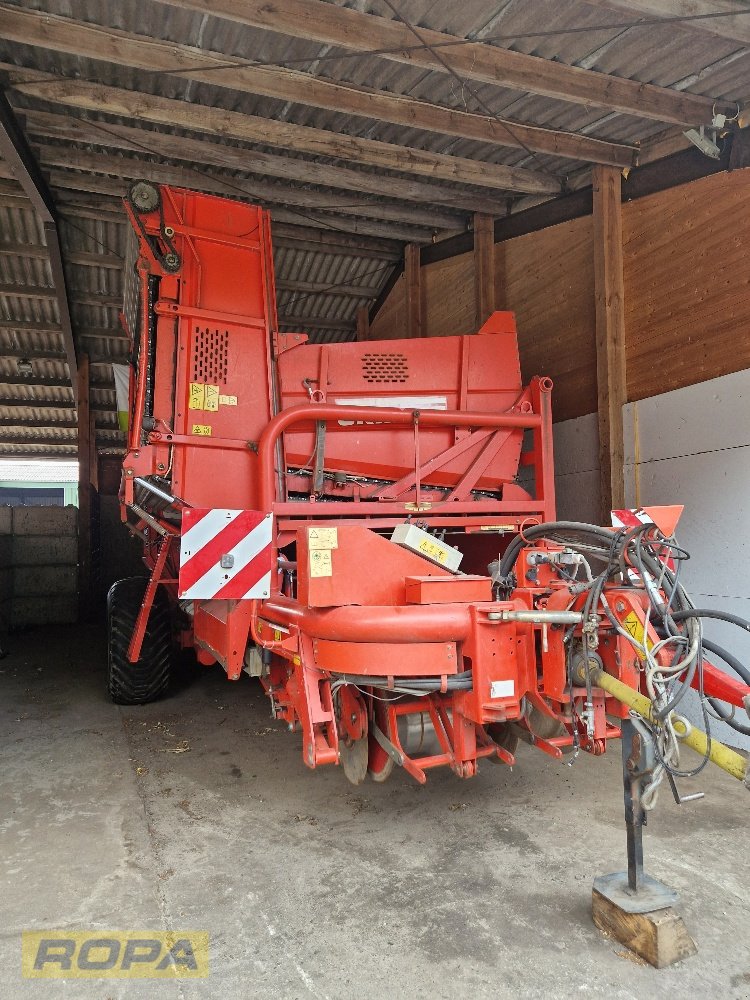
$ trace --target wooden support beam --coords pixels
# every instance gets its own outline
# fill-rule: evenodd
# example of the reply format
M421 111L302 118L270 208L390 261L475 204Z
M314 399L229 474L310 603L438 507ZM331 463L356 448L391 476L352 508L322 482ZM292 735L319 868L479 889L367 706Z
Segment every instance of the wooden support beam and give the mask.
M19 92L31 97L67 106L170 126L177 126L211 134L270 145L316 156L327 156L368 166L496 190L535 194L559 194L562 186L556 178L526 169L488 163L381 141L362 138L226 110L122 89L66 79L20 82L16 73L13 86Z
M156 133L130 129L132 133L140 134L142 144L171 159L180 159L176 151L185 152L184 147L194 148L195 155L190 157L190 166L176 166L166 163L155 163L140 156L129 155L118 158L115 165L111 154L103 152L90 152L58 145L41 144L37 148L40 161L44 167L67 171L72 169L129 179L150 179L156 182L184 186L225 196L244 198L269 206L298 206L307 210L329 212L442 230L461 230L464 226L464 215L429 206L421 207L374 201L365 195L339 194L326 190L275 183L252 176L253 157L233 147L222 147L230 151L229 160L236 161L232 175L222 176L214 163L209 171L195 165L212 158L205 153L205 143L177 137L177 150L173 143L154 141ZM88 125L87 133L97 145L109 145L109 135ZM71 185L74 178L62 173L59 177ZM298 174L303 175L304 165L295 159ZM393 197L384 184L382 194ZM128 186L119 183L118 194ZM247 176L237 177L236 170L240 170ZM51 185L56 186L55 176L51 176ZM74 141L84 141L79 133ZM169 137L162 134L159 138L163 141ZM310 184L309 176L303 183ZM331 185L327 175L324 180Z
M318 0L198 0L165 0L174 7L198 11L207 16L222 17L238 23L357 52L379 52L377 57L441 73L446 73L446 66L428 46L439 46L438 53L462 79L533 93L561 100L679 124L709 124L712 114L712 100L606 74L569 66L559 62L479 42L458 43L456 37L439 31L418 27L421 45L408 25L399 20L367 14Z
M494 218L476 213L474 217L474 265L476 314L475 323L477 331L495 310L495 263Z
M366 89L282 67L247 65L247 60L234 59L223 53L79 21L45 12L19 9L16 5L0 4L4 36L18 42L152 72L166 72L189 80L287 102L297 103L327 110L487 143L496 146L526 149L557 156L623 166L633 166L635 148L572 133L513 121L508 128L487 115L437 105L408 96L370 88Z
M364 306L358 309L356 314L357 330L356 340L361 342L369 340L369 311L368 307Z
M599 435L601 524L609 523L609 511L625 506L623 407L626 401L625 327L621 201L621 172L614 168L595 166L593 172L594 283L595 289L598 416Z
M405 247L404 256L404 279L406 283L406 337L411 338L420 338L423 334L422 325L421 280L420 249L415 244L410 244Z
M92 512L91 497L91 453L90 438L91 416L89 396L89 363L87 354L81 354L78 372L78 396L77 419L79 478L78 501L78 575L79 597L79 620L84 621L88 619L91 609L91 553L92 531L91 516Z
M196 139L107 122L106 131L84 118L26 109L25 117L29 134L71 142L82 142L106 148L141 154L147 152L171 160L177 160L309 185L314 184L346 191L345 195L325 191L326 203L332 211L344 211L349 204L354 214L364 213L357 201L358 195L420 203L422 207L436 205L462 212L496 212L504 206L503 200L497 197L413 179L369 173L346 167L291 158L245 147L239 148L211 141L207 138ZM410 205L393 205L402 221L426 224L421 215L412 216ZM363 204L371 208L374 217L381 217L384 202L362 199ZM9 64L0 64L0 68L12 72ZM383 218L393 217L382 213Z
M631 913L621 908L594 889L592 893L592 912L594 924L610 938L614 938L657 969L664 968L697 954L697 948L678 912L671 906L643 913Z
M60 325L67 357L71 384L75 396L77 389L77 356L56 214L52 197L22 130L4 93L0 93L0 154L8 163L42 223L56 295Z
M434 229L419 228L371 219L343 217L333 214L314 214L310 211L298 212L285 206L287 202L280 188L277 193L277 204L256 198L253 189L245 190L246 184L241 178L222 182L217 175L207 177L204 172L198 173L158 164L118 160L117 167L123 172L120 179L72 170L53 169L48 171L50 184L55 189L107 196L120 201L126 194L129 184L123 177L139 178L190 188L254 203L260 201L272 211L272 217L276 222L294 225L304 222L307 227L318 225L322 228L333 226L342 231L392 240L411 240L427 242L433 237ZM112 173L112 160L108 159L105 173ZM452 229L456 229L457 223L453 220Z

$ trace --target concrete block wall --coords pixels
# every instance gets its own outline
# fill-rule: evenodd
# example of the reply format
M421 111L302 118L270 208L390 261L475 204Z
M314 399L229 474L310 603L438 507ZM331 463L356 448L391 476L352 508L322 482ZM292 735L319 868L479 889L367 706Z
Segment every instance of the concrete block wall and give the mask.
M78 612L77 534L77 508L72 506L52 507L0 507L0 628L5 630L29 625L71 623L76 621Z

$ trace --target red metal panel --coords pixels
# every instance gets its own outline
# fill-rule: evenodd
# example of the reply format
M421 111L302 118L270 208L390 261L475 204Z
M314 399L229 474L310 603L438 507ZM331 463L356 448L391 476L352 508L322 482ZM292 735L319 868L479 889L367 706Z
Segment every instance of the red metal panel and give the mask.
M416 642L412 643L340 642L319 639L312 642L316 666L323 669L341 673L371 676L435 676L455 674L457 670L456 643Z
M419 605L449 603L474 602L486 603L492 601L492 592L491 581L488 577L474 576L457 576L441 578L424 576L406 577L406 603Z

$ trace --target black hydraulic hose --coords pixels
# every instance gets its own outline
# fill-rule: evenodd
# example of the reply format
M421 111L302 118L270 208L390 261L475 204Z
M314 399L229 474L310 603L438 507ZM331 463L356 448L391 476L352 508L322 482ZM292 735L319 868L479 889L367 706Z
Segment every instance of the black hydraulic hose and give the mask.
M750 621L739 616L727 612L723 612L711 609L695 608L691 608L684 611L675 613L671 616L674 621L680 621L690 617L715 619L727 622L733 624L750 632ZM749 679L746 683L750 683Z
M750 685L750 670L741 663L735 656L713 641L703 638L702 643L705 648L725 661L741 678L746 684Z
M595 538L607 548L611 546L613 537L612 532L596 525L582 522L558 521L539 524L524 528L523 533L518 535L512 540L502 558L498 571L498 576L507 576L512 569L521 550L528 540L560 532L569 532L588 535Z
M724 660L745 682L750 684L750 672L730 653L722 647L708 639L703 639L703 646L710 652ZM750 726L739 722L733 718L731 713L726 712L721 702L714 698L709 697L708 701L719 717L734 730L744 735L750 735Z

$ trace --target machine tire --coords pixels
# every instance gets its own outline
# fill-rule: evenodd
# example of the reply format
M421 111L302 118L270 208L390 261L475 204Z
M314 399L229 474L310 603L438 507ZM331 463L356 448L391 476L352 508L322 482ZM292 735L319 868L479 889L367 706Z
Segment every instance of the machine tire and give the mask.
M169 601L163 587L157 589L144 636L140 658L135 664L129 662L127 652L148 582L145 578L133 577L116 582L110 589L107 600L108 644L107 686L110 697L115 704L136 705L149 703L164 695L168 687L172 655L172 636Z
M512 754L516 753L519 742L519 737L510 723L492 723L485 726L485 730L493 741L498 745ZM494 762L498 759L492 758Z

